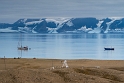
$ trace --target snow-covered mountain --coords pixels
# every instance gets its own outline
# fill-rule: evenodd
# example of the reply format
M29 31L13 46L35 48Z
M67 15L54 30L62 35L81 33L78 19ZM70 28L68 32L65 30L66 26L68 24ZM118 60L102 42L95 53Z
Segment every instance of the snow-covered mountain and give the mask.
M90 17L88 18L50 18L34 19L20 19L14 23L13 24L5 23L0 23L0 32L11 32L15 33L13 32L19 33L17 32L30 33L124 33L124 18L116 18L118 17L109 18L99 19Z

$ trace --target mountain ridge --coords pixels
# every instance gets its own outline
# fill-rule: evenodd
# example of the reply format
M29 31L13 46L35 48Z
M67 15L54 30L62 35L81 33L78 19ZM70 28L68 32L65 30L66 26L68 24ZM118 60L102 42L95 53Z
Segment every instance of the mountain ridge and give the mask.
M99 19L92 17L89 17L85 18L49 18L33 19L25 19L27 18L17 20L17 21L12 24L6 23L0 23L0 32L11 32L15 33L13 32L19 33L17 32L30 33L124 33L124 18L118 18L114 17L112 18L108 17L108 18Z

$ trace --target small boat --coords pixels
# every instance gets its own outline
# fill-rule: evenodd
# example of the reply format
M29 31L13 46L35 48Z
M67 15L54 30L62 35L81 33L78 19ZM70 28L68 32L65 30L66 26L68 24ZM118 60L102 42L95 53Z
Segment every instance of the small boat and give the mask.
M106 48L108 47L104 48L104 50L114 50L114 48Z

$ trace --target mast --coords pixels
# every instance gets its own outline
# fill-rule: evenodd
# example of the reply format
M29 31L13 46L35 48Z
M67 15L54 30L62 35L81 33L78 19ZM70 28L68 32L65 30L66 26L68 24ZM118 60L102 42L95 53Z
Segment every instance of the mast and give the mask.
M21 49L22 47L22 32L21 34L21 38L20 36L21 42Z

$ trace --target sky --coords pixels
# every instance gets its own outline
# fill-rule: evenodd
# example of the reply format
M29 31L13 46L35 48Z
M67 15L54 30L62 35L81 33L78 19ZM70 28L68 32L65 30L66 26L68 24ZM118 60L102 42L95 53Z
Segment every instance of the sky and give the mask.
M124 0L0 0L0 23L13 23L19 19L22 18L61 18L84 17L94 17L98 18L115 17L124 17Z

